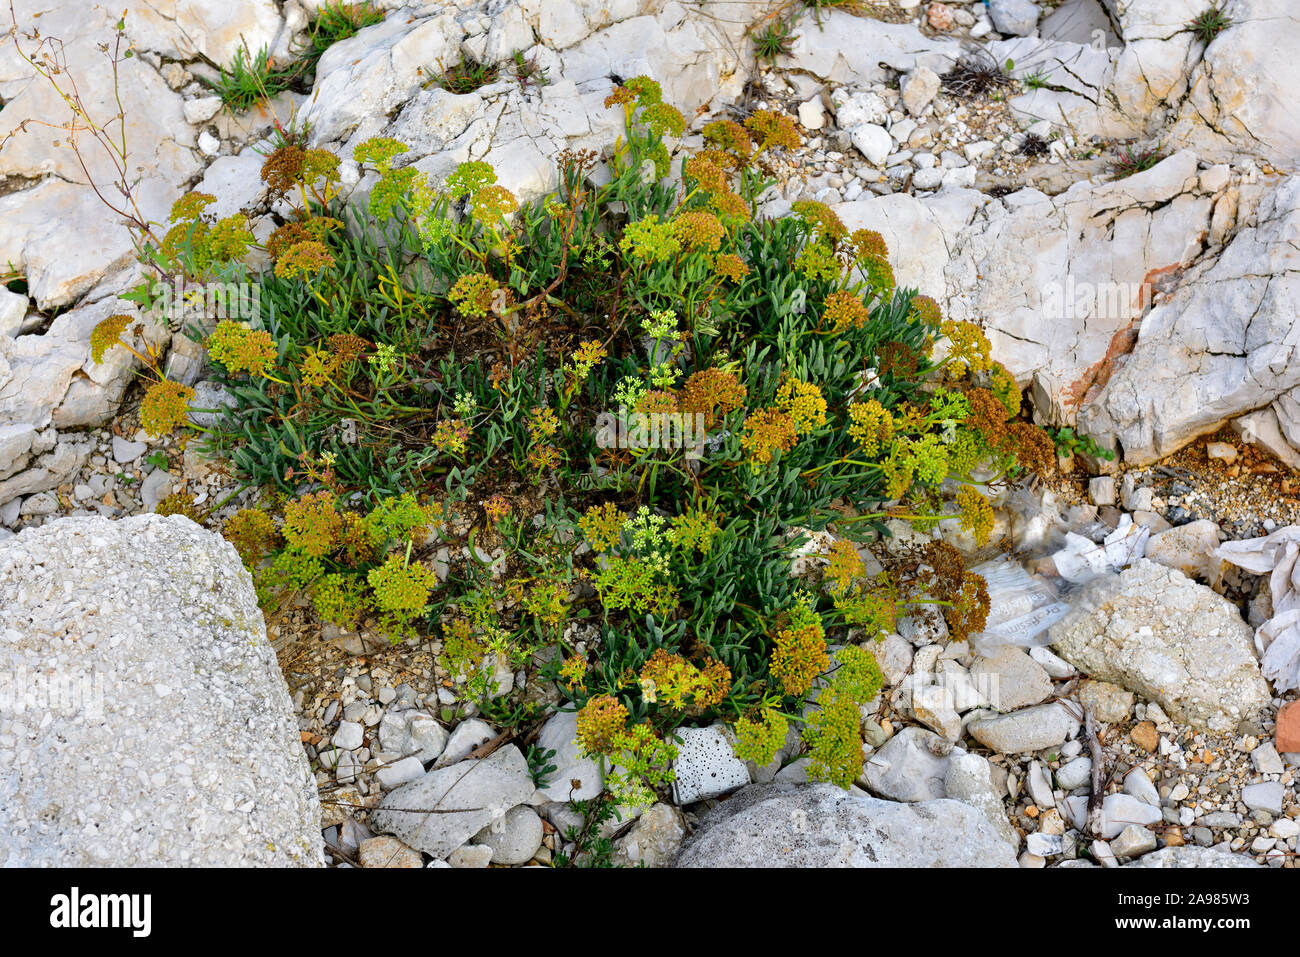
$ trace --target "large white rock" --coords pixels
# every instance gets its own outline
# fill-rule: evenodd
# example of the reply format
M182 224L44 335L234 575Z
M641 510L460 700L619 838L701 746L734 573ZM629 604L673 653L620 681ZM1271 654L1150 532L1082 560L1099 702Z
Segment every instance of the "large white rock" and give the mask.
M1077 733L1080 723L1075 711L1060 702L1051 702L1005 714L991 715L971 722L968 729L972 737L985 746L1002 753L1020 753L1041 750L1058 746Z
M1203 55L1190 74L1187 95L1172 132L1174 136L1217 158L1262 157L1285 169L1295 170L1300 160L1300 114L1295 105L1295 91L1300 80L1300 63L1295 55L1300 46L1300 19L1291 0L1237 0L1228 9L1233 23L1203 49ZM1194 15L1204 7L1196 0L1165 5L1177 8L1185 3L1196 8ZM1202 49L1199 41L1193 42L1198 53Z
M485 758L468 760L429 771L420 778L389 792L369 819L372 830L391 834L411 847L442 859L512 809L527 801L535 790L526 759L516 746L506 745Z
M1296 354L1300 335L1300 177L1288 177L1265 194L1255 214L1216 258L1211 258L1189 270L1168 300L1156 306L1144 319L1133 351L1078 413L1079 429L1107 444L1119 443L1128 462L1141 465L1157 460L1233 418L1268 405L1300 385L1300 364Z
M947 797L945 778L950 768L951 756L938 735L926 729L911 726L903 728L865 761L861 782L875 794L892 801L919 802Z
M10 263L28 278L30 293L41 309L68 304L133 257L130 234L90 188L82 161L106 198L115 203L124 202L113 184L118 175L111 155L87 134L80 135L81 158L72 150L62 125L72 113L50 83L35 76L9 43L0 46L0 99L6 103L0 114L0 178L11 176L31 185L0 198L0 262ZM139 48L119 65L122 124L109 120L119 112L109 60L97 47L112 40L112 27L122 9L78 4L50 4L21 0L15 5L20 30L38 26L43 36L61 39L70 73L56 77L66 90L74 78L88 113L106 123L111 137L124 136L127 145L126 174L143 217L163 221L171 204L198 168L193 128L185 121L181 95L170 89ZM146 18L151 4L135 2L133 13ZM31 55L34 41L23 39L22 46ZM26 131L5 137L29 120Z
M1015 852L977 808L947 798L908 805L875 799L854 788L846 791L829 784L802 785L775 783L747 787L706 815L695 833L686 840L676 860L677 867L1016 867Z
M1013 74L1022 79L1034 73L1044 84L1010 98L1007 105L1023 120L1064 124L1077 136L1120 140L1143 136L1160 139L1167 147L1196 149L1201 155L1223 160L1265 160L1283 169L1294 169L1300 158L1300 118L1292 106L1297 67L1292 53L1300 42L1300 23L1289 0L1241 0L1227 9L1232 23L1206 47L1186 26L1208 8L1199 0L1106 0L1123 36L1123 46L1117 45L1104 15L1097 21L1079 7L1099 9L1093 0L1076 0L1043 21L1043 40L1020 38L988 44L996 62L1014 61Z
M836 205L835 210L848 227L879 230L889 246L897 282L938 300L949 318L982 323L992 343L994 357L1005 363L1022 385L1032 385L1035 402L1045 421L1070 424L1081 405L1096 398L1132 348L1154 292L1202 255L1217 204L1232 188L1199 175L1196 155L1182 151L1146 172L1112 183L1079 182L1057 197L1027 188L995 201L973 189L948 189L924 198L895 194ZM1160 390L1144 390L1141 394L1150 402L1166 401Z
M1081 181L1056 198L1028 188L982 207L967 229L961 231L945 271L950 319L985 320L994 355L1023 383L1032 381L1038 411L1058 424L1071 421L1080 403L1110 372L1116 355L1122 355L1156 281L1199 255L1213 205L1211 197L1200 195L1196 156L1183 151L1150 170L1119 181L1100 184Z
M313 145L327 146L349 157L353 147L367 137L387 134L412 147L398 162L414 164L438 183L460 163L470 160L492 163L500 181L523 202L539 199L556 186L555 158L564 148L600 149L611 145L622 132L622 111L603 106L614 76L648 75L662 83L665 99L691 117L699 107L734 99L748 75L744 60L736 55L753 10L741 4L718 4L706 16L684 5L627 0L560 5L526 0L514 4L467 4L460 8L427 5L410 16L392 17L327 50L319 63L315 88L301 119L310 126ZM502 78L470 94L452 95L431 84L430 65L456 63L463 48L486 62L503 63ZM547 74L546 86L519 84L508 71L512 50L524 49ZM365 196L364 184L353 199Z
M283 21L275 0L127 0L117 9L126 8L127 34L138 47L156 52L172 59L188 61L201 54L222 65L227 65L242 48L254 56L264 47L270 48L281 29Z
M548 761L556 766L556 770L539 790L549 800L563 802L589 800L599 795L603 789L603 776L599 765L591 759L582 756L576 737L577 729L577 713L573 711L559 711L542 726L536 742L538 749L556 752Z
M720 796L750 783L750 775L746 764L738 759L722 727L717 725L700 728L681 728L674 733L677 738L677 755L673 762L673 795L675 803L682 805Z
M1122 91L1116 88L1116 55L1104 48L1098 49L1088 40L1076 42L1020 37L989 44L988 51L997 63L1012 63L1011 75L1023 81L1032 75L1037 81L1033 88L1008 98L1008 107L1027 125L1040 121L1067 126L1076 137L1100 136L1105 139L1125 139L1138 135L1145 127L1149 111L1157 100L1140 77L1126 83Z
M1119 685L1158 703L1173 719L1216 731L1232 731L1240 720L1253 717L1270 702L1270 694L1252 650L1253 632L1234 604L1175 570L1141 559L1120 574L1098 578L1071 595L1072 610L1049 630L1050 642L1060 655L1090 676Z
M780 65L808 72L819 79L839 84L869 85L886 81L889 71L908 74L920 66L940 74L947 72L962 53L961 44L956 40L926 36L915 23L896 24L853 15L840 9L832 8L803 12L794 25L795 38L790 47L790 54L778 61Z
M945 274L963 232L977 216L977 211L990 202L989 198L974 190L956 189L921 198L899 193L839 204L832 208L850 230L864 228L879 231L888 246L891 262L898 285L917 289L921 294L931 296L942 303L949 299L949 288Z
M1133 862L1122 866L1130 868L1150 868L1154 869L1187 868L1253 868L1262 866L1247 855L1233 853L1222 845L1206 848L1190 845L1167 847L1142 856Z
M322 864L320 808L290 700L247 572L230 544L181 517L146 516L115 522L99 518L61 519L0 542L0 697L6 698L0 708L0 866L289 866Z

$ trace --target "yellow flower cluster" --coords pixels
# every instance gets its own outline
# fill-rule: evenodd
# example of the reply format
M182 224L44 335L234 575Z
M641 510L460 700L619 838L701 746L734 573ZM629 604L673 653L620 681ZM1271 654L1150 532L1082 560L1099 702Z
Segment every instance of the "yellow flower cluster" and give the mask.
M494 308L501 297L500 287L492 277L483 273L462 274L452 286L448 293L448 298L455 303L463 314L475 318L483 318Z
M574 383L580 383L585 381L594 366L607 357L608 353L604 345L597 341L587 340L580 343L578 348L572 354L572 359L574 363Z
M91 357L93 362L97 364L101 362L106 351L119 343L121 335L134 320L132 316L121 314L114 314L96 324L91 333L90 340Z
M820 696L817 709L809 718L803 734L809 746L811 762L808 767L808 775L811 780L829 782L846 789L861 775L864 759L860 729L859 702L846 692L831 688Z
M960 524L962 528L969 531L974 535L977 545L984 545L988 540L994 524L994 512L988 500L973 487L964 484L959 490L956 497L957 504L960 511Z
M869 310L859 296L846 290L840 290L827 295L824 302L823 314L832 324L832 332L839 334L851 328L862 328L867 324L870 318Z
M894 422L891 413L878 401L874 399L862 403L854 402L849 407L849 434L859 446L867 457L874 457L882 453L893 439L895 432Z
M958 641L965 641L972 635L984 629L990 606L990 600L985 579L981 576L972 572L966 572L963 576L961 589L953 597L951 605L945 608L945 616L951 636Z
M610 754L614 749L616 739L625 730L629 713L626 707L609 694L592 697L578 712L576 738L584 756L595 757Z
M711 253L718 252L726 230L716 215L704 210L693 210L678 215L672 222L683 245L690 250Z
M643 395L633 411L646 415L671 414L679 411L677 397L669 390L650 390Z
M721 152L729 155L735 168L739 168L747 163L753 152L753 142L749 133L744 127L732 120L719 120L708 123L702 130L703 138L714 146L714 152Z
M802 436L826 424L826 402L817 386L794 378L787 378L778 389L776 397L776 406L787 414L793 423L796 435Z
M756 471L771 463L777 455L789 451L797 442L797 429L794 421L788 413L778 408L763 408L750 413L744 420L741 446L747 453L752 468Z
M344 524L342 516L338 512L333 494L327 491L322 491L306 495L285 505L283 535L288 545L311 557L323 557L333 549Z
M887 260L889 255L887 244L879 232L866 229L859 229L852 232L848 241L855 259L861 260L867 257L873 257Z
M814 230L814 241L826 240L832 246L847 234L848 230L838 216L827 206L823 203L812 200L799 200L792 204L791 210Z
M733 254L728 253L719 255L714 259L713 268L714 272L721 277L729 279L734 282L740 282L750 271L749 267L740 257Z
M745 401L747 390L734 373L714 367L694 373L684 383L679 400L680 412L704 415L704 428L712 428L719 416L724 415L741 407Z
M168 380L163 380L150 386L141 402L140 415L141 425L151 437L169 433L186 422L190 403L196 394L191 387Z
M232 543L246 566L251 567L277 546L279 539L279 532L272 518L263 510L255 508L246 508L238 511L227 520L222 531L223 536Z
M558 673L568 691L586 690L586 677L588 669L587 659L581 655L574 654L567 658Z
M987 370L991 364L989 356L991 346L988 339L980 328L973 323L967 322L948 321L941 324L940 330L949 341L948 358L949 367L953 376L958 378L965 375L967 371L980 372Z
M389 628L400 631L417 615L423 612L428 604L429 594L438 581L436 573L431 569L417 562L407 564L401 555L395 553L390 555L383 565L370 571L366 580L373 590L375 606L385 615L385 621Z
M277 353L274 341L268 331L250 329L247 325L228 320L222 320L205 343L210 356L232 373L246 372L255 376L265 376L274 363Z
M685 711L689 702L702 711L715 706L725 698L731 687L731 672L725 665L715 659L709 661L704 668L699 668L679 655L670 653L661 648L657 650L643 666L639 675L643 696L648 703L663 703L678 711Z
M697 155L687 159L685 166L686 176L696 182L700 190L711 194L729 191L730 187L726 173L723 168L707 158Z
M759 137L759 151L776 148L797 149L801 144L801 138L791 117L771 110L758 110L745 121L745 126Z
M846 594L856 579L864 577L866 573L865 564L851 541L844 539L836 539L827 551L828 566L825 572L825 580L832 595Z
M826 647L824 627L819 616L812 610L810 601L805 598L791 608L788 614L788 625L777 632L770 668L772 674L780 681L786 695L799 696L810 690L814 680L829 668L830 662Z
M752 761L761 766L769 765L785 742L789 727L789 722L785 715L773 708L765 708L757 718L741 717L734 725L737 737L736 756L742 760Z
M501 494L497 493L481 503L488 522L495 525L504 519L511 511L510 503Z
M459 457L465 453L468 441L471 435L471 430L462 419L445 419L439 421L434 433L430 440L431 444L440 450Z
M939 305L933 298L918 294L911 302L908 316L909 321L918 322L931 327L939 327L942 322L942 313Z
M532 409L527 427L532 442L543 442L553 437L558 430L560 423L552 410L543 406L539 406Z
M675 258L682 249L682 241L679 231L674 222L661 222L655 213L629 224L626 228L619 244L621 251L631 259L646 263L661 263L668 262Z
M578 521L579 528L587 542L596 553L607 552L619 544L623 531L625 516L611 501L598 506L591 506Z
M303 242L317 242L324 243L328 234L342 228L343 224L340 220L328 217L313 217L306 220L288 222L278 228L271 234L266 243L266 252L274 260L278 260L285 251Z
M518 199L507 189L499 185L491 185L483 188L474 194L472 202L472 214L474 219L482 223L491 224L499 222L519 209Z
M277 258L274 269L276 276L285 279L299 277L304 279L314 276L334 264L334 258L326 246L321 242L315 240L298 242L286 250Z
M825 242L807 243L795 258L795 267L808 279L828 281L836 281L841 277L842 268L832 248Z

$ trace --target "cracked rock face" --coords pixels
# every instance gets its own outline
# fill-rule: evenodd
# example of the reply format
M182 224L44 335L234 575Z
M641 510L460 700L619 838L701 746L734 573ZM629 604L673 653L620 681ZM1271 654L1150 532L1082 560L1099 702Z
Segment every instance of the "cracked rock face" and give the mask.
M941 301L949 318L984 322L996 358L1005 363L1023 386L1032 384L1039 413L1057 423L1072 422L1078 408L1101 388L1132 344L1153 290L1195 260L1212 231L1215 206L1228 187L1198 174L1198 157L1184 150L1143 173L1110 184L1078 183L1057 197L1029 188L994 201L976 190L946 190L922 199L898 194L838 205L836 211L850 229L864 227L880 231L891 249L897 280Z
M1218 159L1262 156L1282 167L1294 169L1300 161L1300 111L1296 107L1296 92L1300 69L1294 53L1300 45L1300 8L1288 0L1240 0L1232 5L1233 25L1212 41L1189 79L1189 92L1172 133Z
M33 76L10 42L0 48L0 95L6 106L0 113L0 140L27 118L40 118L53 126L35 123L6 142L0 153L0 178L27 187L0 197L0 261L11 263L28 277L29 293L40 309L67 305L92 289L104 276L129 264L134 257L129 234L87 186L87 176L60 126L69 110L49 82ZM118 64L125 130L110 122L109 133L125 135L127 144L126 177L133 182L142 215L162 221L185 183L201 168L194 146L194 129L184 119L181 95L171 90L148 57L137 55ZM42 35L62 39L64 55L91 116L106 117L116 114L112 65L97 44L111 42L115 17L104 9L77 4L49 5L23 0L15 5L19 23L26 29L36 11L47 10L39 21ZM112 184L117 177L111 156L84 133L79 140L89 173L111 199L121 201ZM148 19L146 3L128 4L127 22ZM35 41L22 39L22 47L30 54L35 51ZM68 76L59 77L66 88Z
M1145 316L1133 353L1080 413L1079 426L1088 434L1101 437L1114 436L1129 463L1150 463L1240 414L1276 402L1285 422L1294 424L1292 390L1300 384L1300 362L1296 359L1300 328L1300 176L1284 179L1265 195L1253 217L1216 259L1207 260L1188 272L1170 298Z
M347 159L357 143L378 134L400 139L412 148L399 162L414 165L438 183L463 161L484 161L494 165L499 181L524 202L539 199L555 187L554 157L565 149L600 149L612 144L622 131L622 114L603 106L614 76L650 75L662 82L665 99L689 115L700 106L728 102L736 97L748 73L731 52L743 42L745 4L717 3L708 18L687 7L642 0L554 4L531 0L505 4L478 2L427 4L412 9L412 17L392 17L329 49L320 61L314 92L302 119L311 126L312 144L338 150ZM454 63L463 51L485 62L507 62L513 50L524 50L549 79L545 86L525 86L509 77L459 96L429 85L430 63ZM363 195L369 186L364 179L357 192Z
M1145 172L1120 181L1102 184L1078 183L1056 198L1028 189L986 206L958 238L955 256L945 269L952 319L985 319L994 351L1021 382L1031 381L1039 412L1055 422L1068 422L1111 360L1125 348L1125 340L1139 321L1152 283L1193 261L1208 231L1213 199L1198 189L1197 156L1183 151Z
M0 542L0 669L6 701L0 719L0 866L314 866L322 863L319 801L299 736L294 712L246 570L230 544L181 517L143 516L119 521L96 518L65 518Z
M1120 574L1103 576L1086 585L1072 597L1072 610L1048 632L1055 651L1090 677L1113 683L1157 702L1173 719L1213 731L1233 731L1240 720L1252 718L1269 703L1271 696L1253 652L1253 629L1243 621L1235 605L1177 571L1142 559Z
M823 81L840 84L868 84L881 82L889 78L889 71L908 73L923 67L940 74L947 72L963 53L962 45L954 39L926 36L913 23L895 24L858 17L834 8L820 11L820 19L811 12L804 13L795 24L796 36L791 44L789 56L780 59L781 64L810 74Z

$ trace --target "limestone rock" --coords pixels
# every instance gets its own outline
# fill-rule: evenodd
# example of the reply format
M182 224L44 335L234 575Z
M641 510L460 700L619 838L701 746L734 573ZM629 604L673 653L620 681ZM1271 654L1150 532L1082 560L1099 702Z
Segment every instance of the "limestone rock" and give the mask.
M1230 602L1177 571L1143 559L1116 576L1102 576L1071 596L1072 610L1048 631L1054 650L1089 676L1122 686L1160 704L1172 718L1212 730L1231 731L1240 720L1256 715L1271 699L1252 649L1253 632Z
M751 782L747 766L736 757L731 744L720 727L712 726L704 728L681 728L675 733L679 739L677 756L672 765L676 775L673 785L674 800L679 806L726 794Z
M543 837L543 829L541 819L533 808L526 805L518 805L478 833L472 841L476 844L488 846L492 849L492 862L505 865L523 864L531 860L541 846Z
M1035 31L1040 13L1039 9L1032 0L990 0L988 7L989 13L995 28L1001 32L1021 36L1027 36Z
M1030 657L1025 649L1012 645L1003 645L990 657L977 658L971 670L971 675L977 686L985 693L993 707L1002 711L1012 711L1041 702L1052 693L1052 681L1044 668Z
M472 759L430 771L420 778L388 793L370 818L371 828L393 835L408 845L437 858L444 858L490 824L530 798L534 789L527 761L515 745L506 745L482 759Z
M301 744L293 709L247 573L231 544L183 518L147 515L120 521L78 517L58 520L0 543L0 671L40 698L35 707L0 714L0 746L0 806L5 807L6 825L0 829L0 862L12 866L303 866L322 864L319 800ZM60 675L53 684L37 676Z
M1144 855L1135 861L1124 866L1132 868L1252 868L1261 866L1248 856L1234 853L1220 846L1205 848L1193 845L1164 848Z
M1158 564L1177 569L1189 578L1199 578L1214 585L1219 579L1220 560L1213 554L1219 545L1219 527L1209 519L1201 519L1152 535L1148 540L1145 554L1148 559Z
M1170 297L1146 314L1134 350L1100 390L1085 402L1078 415L1079 431L1105 442L1117 442L1128 462L1139 465L1153 462L1235 417L1266 406L1300 385L1300 362L1294 361L1297 314L1294 305L1300 298L1300 176L1283 179L1263 197L1257 213L1219 254L1187 271Z
M420 868L424 865L420 853L391 837L382 836L363 840L358 847L358 860L362 868Z
M645 811L632 826L627 834L615 842L614 860L627 866L661 867L670 865L677 853L686 835L685 822L680 811L669 805L657 803Z
M560 711L547 720L538 735L537 748L556 752L548 761L557 767L545 785L539 789L550 801L591 800L603 791L603 778L598 763L581 755L576 739L577 727L577 712Z
M1188 80L1189 93L1171 134L1220 159L1240 158L1243 154L1268 157L1280 166L1293 167L1300 158L1300 119L1292 107L1298 67L1294 53L1300 43L1300 21L1295 20L1295 8L1286 0L1244 0L1232 8L1232 24L1207 47Z
M947 747L939 736L928 730L907 726L869 757L864 767L863 779L872 792L893 801L916 802L946 797L945 779L949 764Z
M1060 702L1052 702L1001 715L994 715L971 722L967 729L972 737L987 747L1003 753L1018 753L1041 750L1062 744L1079 730L1079 721L1075 713Z
M1015 853L978 810L958 801L944 799L904 805L872 798L855 789L847 791L828 784L799 785L777 783L749 786L707 814L696 831L683 846L675 862L678 867L1016 867Z

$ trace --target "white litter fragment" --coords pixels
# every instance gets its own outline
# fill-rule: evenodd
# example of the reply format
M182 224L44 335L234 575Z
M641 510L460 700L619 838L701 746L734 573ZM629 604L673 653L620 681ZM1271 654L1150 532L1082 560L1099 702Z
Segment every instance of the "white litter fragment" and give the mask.
M1078 584L1109 572L1115 572L1144 556L1150 529L1134 523L1130 515L1124 514L1114 530L1099 545L1074 532L1067 533L1065 546L1051 556L1058 574L1067 581Z
M1293 525L1279 529L1264 537L1223 543L1216 551L1215 555L1253 574L1268 575L1274 615L1257 628L1254 640L1264 676L1273 682L1275 691L1282 692L1300 687L1300 560L1300 526Z
M983 577L987 586L990 604L984 630L971 636L972 650L979 656L993 656L998 647L1009 644L1027 648L1047 645L1045 633L1051 625L1062 618L1069 609L1068 605L1058 600L1056 592L1043 577L1031 574L1016 561L1004 557L975 566L971 571Z

